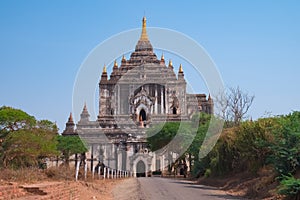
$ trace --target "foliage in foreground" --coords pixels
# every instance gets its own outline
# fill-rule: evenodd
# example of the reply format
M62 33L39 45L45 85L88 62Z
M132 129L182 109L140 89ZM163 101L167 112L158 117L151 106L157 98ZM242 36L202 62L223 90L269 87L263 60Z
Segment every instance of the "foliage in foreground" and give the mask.
M297 179L292 176L285 176L284 175L283 180L280 181L280 186L278 188L278 193L286 196L291 199L300 199L300 179Z
M37 120L32 116L21 110L4 106L0 108L0 167L19 169L31 167L41 167L45 161L46 158L56 157L62 154L63 158L68 166L69 157L76 153L82 153L86 152L86 149L78 136L63 137L58 135L58 129L55 123L47 120Z
M25 112L21 110L8 107L4 106L0 108L0 154L1 164L5 167L19 168L26 167L38 166L47 157L58 155L58 151L56 149L56 144L57 142L55 138L58 130L55 124L47 120L38 121L34 117L29 115Z
M199 163L199 149L204 139L212 116L204 113L200 113L202 114L193 117L192 123L188 122L168 122L164 124L160 124L156 126L151 127L147 132L148 136L147 141L152 152L157 150L169 152L169 160L171 163L172 167L176 167L179 163L186 162L188 158L190 165L191 173L195 174L199 173L200 167L201 163ZM171 153L183 154L174 163ZM171 168L168 169L171 170Z
M2 157L4 166L9 166L15 168L24 167L37 166L44 158L58 155L56 148L56 141L54 136L47 131L42 129L34 129L32 130L19 130L9 134L6 138L3 147L4 151Z
M200 160L198 158L199 150L202 143L207 132L211 116L204 114L199 118L200 122L198 127L187 126L185 136L187 136L196 130L198 132L186 152L180 159L184 159L188 158L191 164L190 168L192 176L196 177L201 175L217 177L224 176L229 176L238 173L247 173L255 175L261 169L267 166L272 167L275 172L269 177L277 177L280 182L280 186L278 192L292 198L298 198L300 193L299 179L293 177L300 168L300 112L294 112L288 115L271 117L259 119L255 121L245 121L235 126L224 128L218 141L210 153L204 158ZM179 123L167 123L162 127L157 127L150 129L148 134L153 135L156 130L157 134L149 138L148 141L152 150L156 150L165 146L178 134Z
M279 193L284 194L290 197L299 197L300 189L298 186L299 180L293 177L300 168L300 112L292 112L294 113L284 116L279 116L260 119L256 121L249 121L243 122L239 125L231 128L224 129L220 138L213 150L209 154L207 157L202 160L203 167L213 176L221 176L233 174L241 172L247 172L255 174L262 168L267 165L272 166L277 174L277 179L281 180L280 185ZM290 174L290 178L286 176Z
M64 136L58 135L57 137L58 145L57 143L57 148L62 154L63 160L64 160L66 165L69 166L69 159L71 155L83 153L87 151L87 149L82 141L79 136Z

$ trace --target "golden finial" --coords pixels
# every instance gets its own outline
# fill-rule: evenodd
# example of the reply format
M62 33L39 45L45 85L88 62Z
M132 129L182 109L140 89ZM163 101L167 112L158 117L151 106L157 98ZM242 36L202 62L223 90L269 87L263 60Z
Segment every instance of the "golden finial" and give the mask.
M179 73L183 73L182 64L180 64L179 69Z
M116 60L114 62L114 67L118 67L118 64Z
M103 73L107 73L106 65L104 65L103 69Z
M169 65L169 67L173 68L172 60L170 58L169 63L168 67Z
M122 62L125 62L126 60L125 56L123 54L122 58Z
M162 52L161 60L164 61L164 54Z
M146 29L146 18L144 15L142 22L142 32L140 40L148 40L148 37Z

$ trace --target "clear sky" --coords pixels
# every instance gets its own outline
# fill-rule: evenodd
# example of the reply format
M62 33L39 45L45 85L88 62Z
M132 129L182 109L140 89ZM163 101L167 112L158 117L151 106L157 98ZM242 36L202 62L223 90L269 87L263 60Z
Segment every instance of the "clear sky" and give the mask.
M0 106L5 105L19 108L40 119L48 119L57 122L61 131L72 108L72 98L73 84L79 67L90 51L97 45L109 37L122 31L140 27L143 14L147 17L148 26L173 29L189 36L202 45L215 62L222 76L226 86L239 86L244 90L256 96L250 113L255 119L270 111L273 115L286 114L294 110L300 110L300 1L259 0L247 1L163 1L90 1L57 0L49 1L29 0L25 1L3 0L0 3L0 57L1 63ZM99 61L99 78L101 70L103 63Z

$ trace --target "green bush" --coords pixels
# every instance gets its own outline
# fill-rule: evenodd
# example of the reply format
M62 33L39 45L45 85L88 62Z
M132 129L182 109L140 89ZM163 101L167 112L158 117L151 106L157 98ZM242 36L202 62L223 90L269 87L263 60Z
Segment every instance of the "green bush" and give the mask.
M206 177L210 177L211 175L211 169L206 169L204 176Z
M155 171L154 172L153 170L152 175L162 175L162 172L159 170Z
M278 119L280 127L276 129L273 129L274 139L268 146L270 147L271 153L268 157L267 162L273 164L275 168L280 175L286 176L289 174L293 174L299 169L300 163L300 112L295 112L286 116L282 116Z
M278 188L278 193L286 196L291 199L299 199L300 197L300 179L297 179L292 176L284 176L284 179L280 182L280 186Z

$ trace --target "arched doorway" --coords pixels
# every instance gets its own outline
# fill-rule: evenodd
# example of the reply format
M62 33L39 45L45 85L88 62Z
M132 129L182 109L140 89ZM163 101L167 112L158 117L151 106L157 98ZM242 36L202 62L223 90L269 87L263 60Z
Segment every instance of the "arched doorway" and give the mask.
M175 107L173 107L173 114L177 114L177 108Z
M141 160L137 163L136 168L136 176L139 177L146 177L146 168L145 163Z
M144 109L141 109L140 113L139 114L140 117L138 118L142 121L146 121L146 113Z

